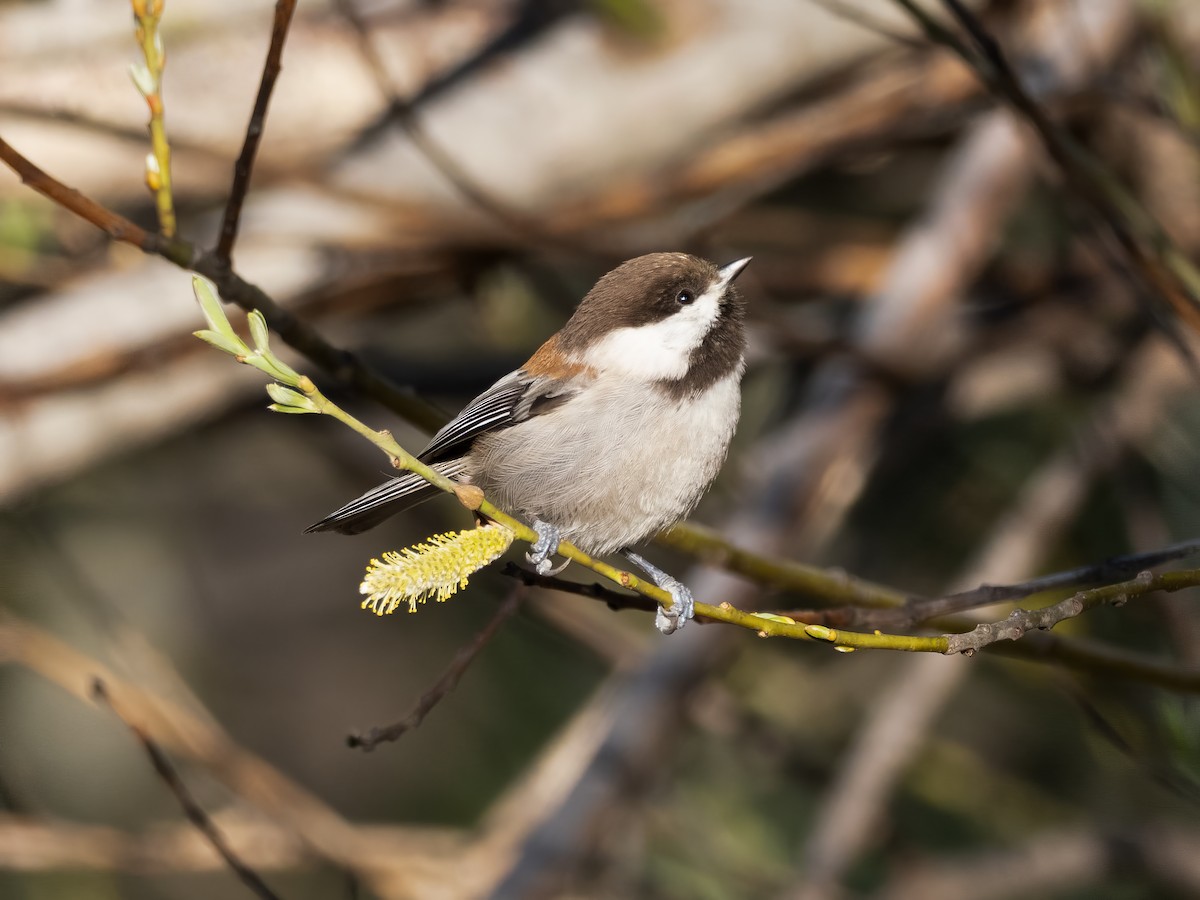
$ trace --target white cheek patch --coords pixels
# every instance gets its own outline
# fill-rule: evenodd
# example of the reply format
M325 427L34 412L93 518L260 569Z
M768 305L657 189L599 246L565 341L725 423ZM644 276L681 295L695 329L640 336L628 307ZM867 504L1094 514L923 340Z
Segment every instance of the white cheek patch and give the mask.
M648 381L680 379L687 374L691 354L703 341L718 318L720 297L725 285L715 285L690 304L683 307L663 320L647 325L614 329L582 353L582 363L601 372L618 373Z

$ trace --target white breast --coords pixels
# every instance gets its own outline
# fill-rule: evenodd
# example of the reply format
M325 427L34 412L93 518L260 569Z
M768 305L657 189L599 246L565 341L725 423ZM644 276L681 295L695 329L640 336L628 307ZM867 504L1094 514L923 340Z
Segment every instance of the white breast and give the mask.
M583 353L580 362L596 371L614 374L645 381L678 380L687 374L692 352L703 342L720 315L720 300L727 286L719 282L686 306L682 306L661 321L637 326L613 329Z
M598 378L580 395L544 415L480 439L472 451L470 476L499 507L530 520L536 517L561 527L564 538L597 555L638 543L689 514L720 469L736 426L740 408L740 369L714 384L700 400L676 401L656 386L608 376Z

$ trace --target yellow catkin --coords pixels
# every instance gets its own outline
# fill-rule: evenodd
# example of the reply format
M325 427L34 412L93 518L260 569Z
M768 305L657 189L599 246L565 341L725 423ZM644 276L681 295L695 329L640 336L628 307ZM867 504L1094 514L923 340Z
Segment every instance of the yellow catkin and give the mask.
M406 603L410 612L415 612L418 604L432 598L441 603L468 584L469 576L493 561L505 552L514 540L514 534L506 528L493 524L461 532L451 532L432 536L425 542L398 552L390 551L371 561L360 586L360 593L366 596L361 606L381 616L391 613Z

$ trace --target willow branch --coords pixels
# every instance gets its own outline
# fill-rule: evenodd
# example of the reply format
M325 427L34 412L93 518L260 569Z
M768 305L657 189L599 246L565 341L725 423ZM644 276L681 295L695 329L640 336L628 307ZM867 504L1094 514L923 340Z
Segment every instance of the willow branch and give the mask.
M169 237L175 235L177 225L173 199L171 169L171 149L165 130L162 81L166 58L159 29L165 0L131 0L136 23L135 35L144 58L144 65L136 64L130 69L135 85L146 101L150 115L148 126L152 150L146 161L145 177L147 185L154 195L160 227L163 234Z
M247 193L257 151L260 143L270 99L281 68L281 56L295 10L296 0L277 0L270 44L255 102L245 134L243 145L235 165L230 195L225 208L219 240L213 252L216 262L228 267L231 263L232 250L237 237L241 211Z
M811 638L828 642L837 647L851 648L880 647L891 649L919 649L951 655L960 654L972 656L979 650L1002 641L1016 641L1032 631L1049 630L1061 622L1102 605L1122 606L1131 599L1156 591L1172 592L1200 585L1200 568L1159 574L1143 572L1134 579L1078 592L1072 596L1050 606L1033 610L1016 609L1003 621L978 625L969 632L926 638L920 647L892 647L897 635L855 632L810 624L804 627ZM1200 672L1177 670L1180 676L1176 681L1192 690L1200 689Z
M1020 641L994 644L988 647L988 653L1041 664L1062 664L1075 669L1112 677L1120 677L1161 687L1195 693L1200 691L1200 671L1107 645L1075 637L1067 637L1047 632L1038 631L1026 634ZM596 582L580 583L553 576L543 576L509 562L501 573L527 584L600 601L612 610L633 609L653 612L654 604L647 598L610 589ZM814 624L822 624L837 628L850 627L837 624L835 620L840 613L870 612L854 609L834 609L826 611L810 611L802 613L785 613L791 618ZM970 631L974 623L961 617L947 616L936 619L931 625L957 633Z
M267 388L277 402L272 408L282 412L315 412L333 417L372 442L389 457L394 467L416 474L435 487L455 495L463 506L507 528L516 538L533 545L539 538L532 528L487 501L480 487L457 483L403 449L387 431L375 431L325 397L310 379L291 370L269 351L267 329L261 317L251 314L251 330L257 347L253 351L237 337L208 286L196 278L195 290L212 330L196 334L242 362L255 366L281 384ZM921 652L973 654L975 649L1007 637L1016 638L1035 627L1048 628L1059 621L1106 602L1123 602L1136 592L1158 589L1176 590L1200 581L1200 570L1157 576L1145 574L1132 582L1084 591L1046 611L1027 613L1029 625L1019 632L981 626L968 635L924 636L843 631L766 612L744 612L726 601L717 606L696 602L695 617L751 629L761 637L779 637L825 641L844 651L865 648ZM670 609L675 601L666 590L588 555L572 544L562 541L556 553ZM982 635L971 644L971 635Z

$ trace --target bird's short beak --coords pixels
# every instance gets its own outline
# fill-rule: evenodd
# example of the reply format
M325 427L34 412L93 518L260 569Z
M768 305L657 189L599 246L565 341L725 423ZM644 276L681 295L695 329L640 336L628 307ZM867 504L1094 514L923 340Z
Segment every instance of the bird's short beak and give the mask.
M751 261L752 257L745 257L720 267L718 271L722 286L727 287L735 280Z

